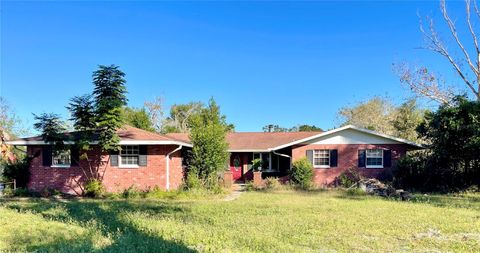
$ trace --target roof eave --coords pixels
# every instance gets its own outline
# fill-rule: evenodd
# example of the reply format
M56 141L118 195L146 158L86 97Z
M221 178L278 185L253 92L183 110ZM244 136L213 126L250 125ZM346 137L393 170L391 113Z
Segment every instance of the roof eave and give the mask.
M118 143L121 145L180 145L188 147L192 147L192 144L179 141L159 140L122 140ZM36 145L44 145L49 144L43 141L38 141L18 140L15 140L11 141L6 141L6 144L13 145L23 146ZM65 141L64 144L73 144L76 142L70 141ZM99 143L97 142L90 142L91 145L95 145Z
M243 152L253 152L257 153L262 152L269 152L272 150L268 149L228 149L227 151L231 153L236 152L240 153Z

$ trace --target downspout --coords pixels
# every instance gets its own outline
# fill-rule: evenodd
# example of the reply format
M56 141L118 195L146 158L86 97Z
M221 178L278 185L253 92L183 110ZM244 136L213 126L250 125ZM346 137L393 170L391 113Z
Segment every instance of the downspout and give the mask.
M170 171L169 164L170 166L169 160L170 162L170 155L178 151L182 148L182 145L179 145L177 148L170 152L166 155L166 184L165 188L168 192L170 188Z
M285 154L278 153L274 150L272 150L273 154L280 156L286 157L289 158L290 163L288 164L290 164L290 168L289 168L291 171L292 164L292 160L291 156L289 156Z

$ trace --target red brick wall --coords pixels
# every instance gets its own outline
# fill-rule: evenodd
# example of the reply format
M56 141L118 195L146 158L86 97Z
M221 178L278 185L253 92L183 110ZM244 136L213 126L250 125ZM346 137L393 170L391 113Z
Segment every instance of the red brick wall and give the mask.
M366 177L377 177L384 172L389 170L392 168L375 169L358 168L358 149L388 149L392 151L392 165L393 167L398 159L406 154L406 146L402 144L378 144L376 145L370 144L313 144L311 145L300 145L292 147L292 159L294 161L306 156L306 150L315 149L338 149L338 166L334 168L314 168L314 181L317 186L328 186L334 184L338 176L344 171L350 168L353 168L360 172L360 174Z
M157 186L162 189L165 189L166 183L166 154L179 147L174 145L150 145L147 150L147 166L136 168L122 168L110 166L108 155L101 156L100 173L103 173L103 184L108 192L119 192L131 186L135 186L139 189L144 190ZM46 188L56 189L67 193L78 194L82 193L79 185L85 181L86 177L82 171L81 167L88 169L88 163L84 161L80 161L82 166L73 166L69 168L60 168L44 167L42 164L42 146L28 146L27 151L29 155L35 156L31 163L30 170L31 174L28 186L30 190L40 191ZM170 189L176 189L181 185L183 178L183 173L181 155L181 151L178 151L170 156ZM100 162L98 149L89 152L89 158L97 158Z

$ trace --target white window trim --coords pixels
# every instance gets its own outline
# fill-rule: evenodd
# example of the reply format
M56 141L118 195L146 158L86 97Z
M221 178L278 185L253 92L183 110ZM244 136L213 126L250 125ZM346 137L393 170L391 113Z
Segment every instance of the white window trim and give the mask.
M330 150L328 149L317 149L313 150L313 167L317 169L321 168L326 169L331 168L330 161L331 157L330 156ZM328 152L328 165L315 165L315 151L317 150L327 150Z
M119 166L117 167L122 168L140 168L140 167L139 165L129 164L121 164L120 160L119 162Z
M382 149L369 149L372 150L381 150L381 157L382 164L380 165L368 165L368 148L365 152L365 168L384 168L384 150ZM370 157L373 158L379 158L377 157Z
M133 169L140 168L140 167L137 163L136 165L134 164L122 164L122 155L120 150L119 154L119 158L118 160L119 166L117 167L126 169L130 168ZM137 146L139 151L139 145L121 145L124 146ZM137 155L140 156L140 154Z
M68 164L53 164L49 167L56 168L69 168L72 166Z

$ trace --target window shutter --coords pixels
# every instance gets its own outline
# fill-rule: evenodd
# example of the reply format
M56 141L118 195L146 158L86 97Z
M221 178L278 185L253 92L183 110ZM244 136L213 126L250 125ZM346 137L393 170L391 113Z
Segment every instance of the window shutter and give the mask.
M366 167L366 150L359 150L358 153L358 167L361 168Z
M70 150L71 158L71 166L77 166L79 162L80 158L79 152L79 148L76 146L71 146Z
M117 151L111 151L110 154L110 165L113 167L119 166L119 154L118 156L119 152Z
M338 161L338 152L335 148L335 150L330 150L330 167L337 167Z
M140 145L139 148L139 166L147 166L147 150L148 146L144 145Z
M312 165L314 165L313 160L313 150L306 150L306 155L307 159L311 162Z
M384 150L383 153L383 159L384 167L391 167L392 165L391 150Z
M42 147L42 165L45 167L50 167L52 164L52 147L51 145L47 145Z

